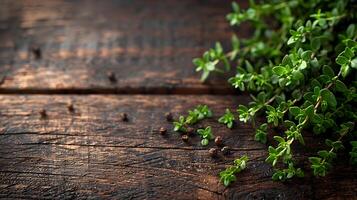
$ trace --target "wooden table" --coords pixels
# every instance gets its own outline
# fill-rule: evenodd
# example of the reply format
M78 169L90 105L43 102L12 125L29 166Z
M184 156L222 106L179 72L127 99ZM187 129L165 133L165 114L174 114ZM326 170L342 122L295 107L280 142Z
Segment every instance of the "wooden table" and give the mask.
M203 0L167 1L163 0L77 1L50 1L0 0L0 197L10 199L182 199L345 199L357 198L357 171L348 166L348 156L336 161L336 166L326 178L313 178L306 157L311 155L311 150L324 148L319 139L306 133L307 147L295 146L295 153L306 170L306 177L283 183L271 181L272 168L265 162L267 146L254 141L254 131L250 125L239 123L236 128L229 130L216 122L218 117L223 114L225 108L235 109L237 105L248 103L248 95L240 95L226 83L227 76L212 76L206 84L199 83L199 74L195 73L191 58L199 56L216 41L222 41L225 48L228 44L233 31L225 20L225 15L230 9L229 1ZM208 104L214 112L214 118L204 121L201 125L211 125L215 135L220 135L233 150L230 156L213 159L208 156L207 148L200 145L198 137L193 137L188 145L182 142L179 134L172 131L172 125L165 121L164 113L170 111L177 117L198 104ZM247 170L238 175L238 179L230 188L224 188L216 175L240 155L248 155L250 159ZM240 37L248 37L250 32L246 25L236 31ZM129 122L123 122L119 117L123 111L129 114ZM169 131L163 138L158 132L159 127L167 127ZM114 72L117 81L108 80L107 72ZM42 120L39 113L44 108L48 116ZM75 113L70 112L66 106L72 101ZM241 2L242 6L246 7L247 2Z

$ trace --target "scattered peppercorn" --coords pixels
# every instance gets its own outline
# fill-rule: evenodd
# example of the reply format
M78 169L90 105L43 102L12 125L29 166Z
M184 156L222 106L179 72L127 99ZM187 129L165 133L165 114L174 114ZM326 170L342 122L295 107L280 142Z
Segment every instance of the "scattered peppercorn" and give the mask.
M217 157L218 151L216 148L211 148L210 150L209 148L209 153L212 158L213 158Z
M189 126L186 130L186 132L188 136L192 136L194 134L195 130L194 128L190 127Z
M161 135L165 135L167 133L167 129L163 127L161 127L159 131Z
M71 103L70 102L67 106L69 112L74 113L75 109L74 110L74 105Z
M108 78L110 82L115 83L117 80L114 72L110 71L112 72L108 72L107 75Z
M218 146L222 146L223 144L223 140L221 136L217 136L215 139L215 144Z
M5 82L6 76L7 75L5 75L1 77L0 80L0 85L1 85Z
M173 117L172 113L168 112L166 113L165 114L166 120L169 122L173 121Z
M31 51L35 58L36 59L41 59L42 55L41 50L38 46L33 46L32 48L31 46Z
M221 150L221 152L225 155L231 154L230 153L230 148L228 146L224 146Z
M39 113L41 117L42 118L46 118L47 117L47 113L45 109L43 109L39 111Z
M184 142L188 142L189 138L188 135L182 135L181 138Z
M125 122L129 121L127 113L121 113L121 120Z

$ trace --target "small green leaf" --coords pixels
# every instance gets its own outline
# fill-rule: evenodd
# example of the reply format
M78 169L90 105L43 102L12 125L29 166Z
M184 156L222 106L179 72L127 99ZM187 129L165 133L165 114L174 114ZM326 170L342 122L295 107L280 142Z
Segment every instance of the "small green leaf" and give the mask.
M207 139L202 139L201 142L202 147L203 146L207 146L209 142L209 140Z
M285 142L284 138L283 138L279 136L274 136L273 138L280 143L284 143Z
M348 38L352 38L356 36L356 25L354 24L350 24L347 29L346 33Z
M324 65L322 71L323 69L323 74L331 78L333 78L335 75L333 70L330 66Z
M224 115L218 119L218 122L221 123L226 124L228 128L232 128L233 126L233 122L234 124L235 117L232 112L228 109L226 109L226 111Z
M272 176L272 180L276 181L280 180L283 180L284 177L284 173L281 171L276 171Z
M344 147L341 141L336 141L332 143L332 147L337 150L342 149L340 148L344 148Z
M302 60L299 66L299 69L302 70L307 68L307 62L304 60Z
M285 120L283 123L284 126L288 128L293 127L291 126L295 126L295 123L294 122L289 120Z
M321 162L321 158L317 157L309 157L309 161L313 164L316 164Z
M321 42L320 38L313 38L311 42L311 48L315 51L316 51L320 48L321 44Z
M357 69L357 58L353 58L355 59L351 60L351 67L355 69Z
M336 63L340 65L344 65L348 64L349 60L345 57L341 55L339 55L336 59Z
M287 55L285 55L282 61L282 65L286 66L293 67L293 64L290 57Z
M334 146L333 145L333 141L329 140L331 139L326 139L325 142L326 145L330 147Z
M266 134L267 128L267 123L262 124L257 130L256 129L255 140L260 142L264 144L267 142L267 132Z
M344 92L348 90L346 85L341 81L340 80L336 80L335 85L337 91L340 92Z
M254 69L250 62L247 60L245 60L245 65L248 72L253 73L254 71Z
M232 50L233 49L231 54L230 56L230 60L234 60L237 56L239 52L240 48L240 42L238 38L234 33L231 39L232 46Z
M345 64L346 65L342 65L341 68L341 73L343 77L346 77L348 74L350 70L350 69L349 65Z
M325 88L321 90L320 93L322 97L322 99L326 101L330 106L335 108L337 106L337 102L334 94L329 90Z
M287 69L286 71L285 67L280 66L276 66L273 68L273 72L279 76L281 76L287 73Z
M295 70L292 74L292 79L298 81L303 81L305 77L303 73L297 70Z
M300 108L296 106L293 106L289 108L289 112L294 116L296 116L300 114L301 113L301 109Z
M347 47L344 51L343 54L347 59L351 59L354 55L353 50L352 52L351 48Z
M310 117L309 118L313 117L314 111L314 107L315 106L311 105L309 106L304 109L305 115L306 116Z
M308 51L304 51L301 55L301 58L305 61L309 61L311 59L312 51L310 50L306 50Z
M238 13L240 10L239 5L235 2L233 0L232 4L232 8L234 12Z

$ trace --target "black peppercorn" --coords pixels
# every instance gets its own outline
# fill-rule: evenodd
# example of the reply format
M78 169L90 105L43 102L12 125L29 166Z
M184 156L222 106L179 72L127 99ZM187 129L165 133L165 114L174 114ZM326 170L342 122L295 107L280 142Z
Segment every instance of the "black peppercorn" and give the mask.
M74 105L71 103L70 102L67 106L68 111L72 113L74 113Z
M230 148L228 146L224 146L221 150L221 152L225 155L231 154L230 153Z
M107 76L110 82L115 83L117 80L114 72L109 72L108 71Z
M182 135L181 138L184 142L188 142L189 138L188 135Z
M216 148L212 148L210 149L209 150L209 155L213 158L217 157L218 152Z
M121 119L122 121L127 122L129 120L128 117L127 113L121 113Z
M35 58L36 59L41 59L42 55L41 50L38 46L33 46L32 48L31 46L31 51Z
M42 118L46 118L47 117L47 113L45 109L43 109L39 111L39 113L41 117Z
M223 144L223 140L221 136L217 136L215 139L215 144L218 146L222 146Z
M167 129L163 127L161 127L159 131L161 135L165 135L167 131Z
M173 117L171 113L170 112L166 112L168 113L165 113L165 117L168 122L169 122L173 121Z
M2 76L0 78L0 85L1 85L5 82L6 76L6 75Z
M194 128L190 127L188 127L186 131L186 132L188 136L192 136L194 134L195 130Z

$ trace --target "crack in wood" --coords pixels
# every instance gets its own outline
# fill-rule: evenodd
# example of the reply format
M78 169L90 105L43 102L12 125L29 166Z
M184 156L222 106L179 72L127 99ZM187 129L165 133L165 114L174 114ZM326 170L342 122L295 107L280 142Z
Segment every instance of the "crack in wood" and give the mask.
M26 143L16 144L19 145L25 146L30 145L30 146L35 145L48 145L69 146L88 147L104 147L119 148L123 148L142 149L160 149L185 150L208 151L207 150L207 148L203 147L173 147L153 146L148 146L128 145L109 145L89 144L74 144L58 143L42 142L39 142L35 143ZM263 148L231 148L232 151L259 151L264 150Z
M32 94L33 95L198 95L196 96L205 95L238 95L247 94L246 92L242 92L233 88L212 88L208 89L204 88L195 88L171 87L168 89L164 89L160 87L133 88L122 88L119 87L115 88L81 88L59 89L61 88L53 89L23 88L17 89L13 88L0 88L0 95Z

